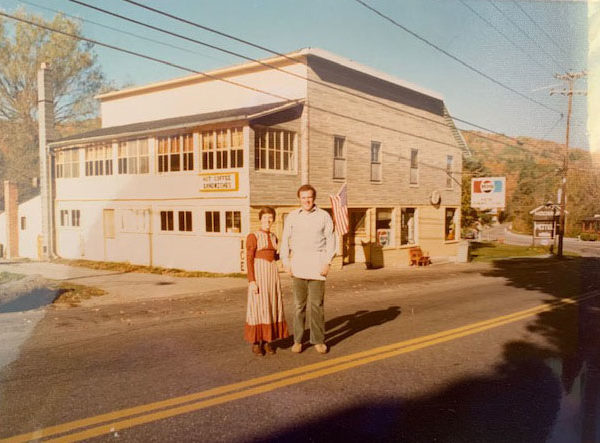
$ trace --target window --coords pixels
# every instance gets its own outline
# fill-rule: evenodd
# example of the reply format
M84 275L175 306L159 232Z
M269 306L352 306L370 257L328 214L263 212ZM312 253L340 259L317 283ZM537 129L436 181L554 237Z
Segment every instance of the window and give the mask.
M194 171L194 153L193 134L186 134L182 136L182 148L183 146L182 155L182 169L185 171Z
M381 143L377 142L371 142L371 181L377 181L377 182L382 180L382 175L381 152Z
M455 222L456 208L445 208L445 240L456 240L456 224Z
M71 226L80 226L80 210L72 210L71 213Z
M295 171L295 153L297 150L297 137L296 133L291 131L262 128L256 128L255 133L255 169L260 170L288 171L291 172Z
M157 155L158 173L165 172L190 171L194 169L194 159L193 136L190 132L189 134L158 137L158 151Z
M118 149L118 174L144 174L149 172L148 139L138 139L136 140L132 140L119 142Z
M241 233L241 211L225 211L226 225L226 232L231 233Z
M179 231L191 232L192 230L192 212L190 211L178 211L178 218L179 226L178 224Z
M69 211L67 210L60 210L60 226L69 226Z
M392 231L392 208L378 208L376 211L376 223L377 243L382 246L390 246L393 244Z
M112 145L102 145L104 146L87 147L85 150L85 175L89 176L112 175L113 171L112 149Z
M416 244L415 227L415 215L416 211L415 208L401 208L400 235L400 244L405 245Z
M446 171L446 188L452 188L453 186L453 175L452 171L453 167L453 156L449 155L447 156Z
M205 228L206 232L220 232L220 211L205 211Z
M418 184L418 150L416 149L411 149L410 168L410 184Z
M333 174L333 179L346 179L346 164L345 141L345 137L334 136L334 151Z
M201 134L202 138L202 168L205 170L239 168L243 167L243 132L241 127L222 129L212 131L205 131Z
M78 147L73 149L65 150L57 152L56 161L56 178L66 178L79 177L79 151Z
M173 211L160 211L161 223L161 231L173 231L174 229L174 222L173 215L174 217Z
M20 219L20 226L21 230L26 230L26 217L22 216Z

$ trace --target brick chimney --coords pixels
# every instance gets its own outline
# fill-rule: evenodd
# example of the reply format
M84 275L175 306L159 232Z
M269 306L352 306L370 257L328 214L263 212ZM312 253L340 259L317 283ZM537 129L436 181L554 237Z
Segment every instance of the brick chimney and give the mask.
M6 180L4 182L4 205L6 217L6 238L7 242L5 252L5 258L15 258L19 256L19 236L18 203L18 192L17 185Z
M48 142L56 138L54 114L54 96L52 84L52 72L48 63L42 63L38 72L38 111L39 145L40 183L42 226L42 259L48 259L52 255L53 247L53 194L52 163L49 151L47 146Z

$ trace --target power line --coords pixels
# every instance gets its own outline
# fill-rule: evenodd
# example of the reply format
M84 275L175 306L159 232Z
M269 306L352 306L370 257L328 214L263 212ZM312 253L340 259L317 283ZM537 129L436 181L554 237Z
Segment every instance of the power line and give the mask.
M320 81L291 72L285 70L266 62L231 51L227 50L215 45L205 43L174 32L165 30L113 12L91 5L80 0L69 0L69 1L142 26L206 46L244 59L258 63L264 66L284 73L354 97L378 104L390 109L424 120L453 129L451 125L417 114L392 106L388 104ZM218 30L197 23L149 6L141 4L133 0L121 0L123 1L167 17L217 34L268 52L292 61L296 63L297 60L287 55ZM513 140L520 146L521 142L514 138L477 124L457 117L450 117L454 120ZM498 142L497 140L490 138L488 139Z
M189 68L151 56L105 43L92 39L60 30L38 23L11 15L0 11L0 15L18 21L67 36L111 49L131 55L164 64L172 67L220 81L239 87L271 96L290 103L301 103L304 101L297 99L293 99L233 81L222 78L200 71ZM309 108L353 121L359 123L365 124L409 136L447 146L457 149L456 145L424 136L371 122L305 103L303 104Z
M553 68L547 65L544 65L534 58L520 46L512 40L499 28L480 14L463 0L458 0L482 21L495 30L510 43L524 54L533 62L540 67L544 69L549 68L552 70Z
M542 26L537 23L526 11L519 3L518 1L513 0L513 2L523 13L550 41L564 54L562 55L570 55L544 30Z
M257 59L210 44L155 26L89 4L79 0L68 0L72 2L95 10L154 30L163 33L190 41L250 61L258 63L262 65L294 77L299 78L360 99L377 104L402 113L440 125L452 128L449 124L411 112L365 96L332 85L315 79L282 69L267 62ZM159 14L218 34L237 41L263 50L297 63L297 60L289 56L231 35L205 26L177 16L139 3L132 0L122 0L124 1ZM452 119L486 131L500 135L504 135L490 129L468 121L455 117L451 117Z
M150 42L174 49L177 49L191 54L200 55L218 60L220 60L210 55L172 44L147 37L110 26L91 20L65 13L64 11L57 10L24 0L20 0L20 2L34 7L39 9L48 11L78 20L83 22L88 23L116 32Z
M551 54L547 51L534 39L513 20L500 8L495 4L494 0L488 0L491 5L498 11L514 26L528 39L532 42L543 52L554 61L555 64L563 69L564 69L561 63Z
M1 12L0 15L57 33L112 49L118 51L160 63L189 72L199 74L215 80L222 81L240 87L265 94L280 99L290 102L298 102L298 100L293 100L289 98L229 80L213 76L204 72L195 70L160 59L133 51L70 33ZM352 117L308 104L305 104L307 107L354 121L360 123L366 124L421 139L456 148L455 145L438 140L394 128L390 128L385 126ZM508 143L496 140L482 135L478 135L479 137L486 138L505 145L512 146ZM479 125L472 124L476 127Z
M499 81L488 75L447 51L407 28L388 16L361 0L354 0L358 3L408 33L414 37L447 56L474 72L487 79L497 85L516 94L522 98L560 115L560 111L546 105L530 97Z

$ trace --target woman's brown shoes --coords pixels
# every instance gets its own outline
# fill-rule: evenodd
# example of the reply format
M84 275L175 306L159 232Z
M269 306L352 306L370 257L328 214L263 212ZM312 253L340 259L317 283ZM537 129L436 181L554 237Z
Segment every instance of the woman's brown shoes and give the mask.
M276 353L275 348L268 342L267 341L264 345L264 348L266 352L272 355Z
M252 346L252 352L256 355L260 355L260 356L264 355L264 351L260 343L254 343Z

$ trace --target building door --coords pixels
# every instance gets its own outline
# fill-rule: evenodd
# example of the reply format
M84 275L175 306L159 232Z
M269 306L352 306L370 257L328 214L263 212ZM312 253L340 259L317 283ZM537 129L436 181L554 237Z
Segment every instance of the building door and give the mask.
M366 209L349 209L349 233L345 236L346 240L344 246L344 263L364 262L365 258L363 246L363 242L368 241L368 235L366 227Z

